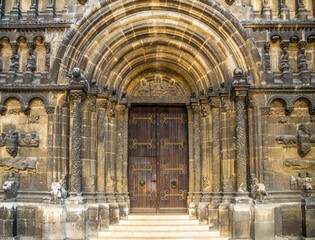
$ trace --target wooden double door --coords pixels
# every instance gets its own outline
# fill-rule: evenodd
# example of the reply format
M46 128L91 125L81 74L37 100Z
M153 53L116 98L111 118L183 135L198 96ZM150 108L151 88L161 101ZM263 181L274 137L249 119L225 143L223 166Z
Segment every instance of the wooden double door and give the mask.
M188 171L187 116L187 112L185 107L165 107L137 106L131 108L129 116L128 148L129 154L129 187L131 212L187 212L186 207L188 187Z

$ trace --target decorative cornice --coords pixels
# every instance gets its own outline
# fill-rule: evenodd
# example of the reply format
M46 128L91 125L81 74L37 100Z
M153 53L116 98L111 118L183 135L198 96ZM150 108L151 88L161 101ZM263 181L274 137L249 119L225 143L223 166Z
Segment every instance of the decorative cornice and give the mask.
M24 23L5 23L4 21L0 21L1 27L0 32L6 32L9 30L14 30L18 31L27 32L31 30L42 31L46 31L44 30L55 28L55 29L59 29L70 28L72 24L73 23L63 22L44 22L36 23L38 22Z
M309 20L297 20L299 19L293 20L295 19L288 21L263 21L259 20L259 22L257 21L245 21L241 22L244 27L247 28L251 28L255 31L266 31L266 29L272 30L275 31L284 31L282 30L288 31L300 29L305 29L310 31L314 31L315 27L313 21Z

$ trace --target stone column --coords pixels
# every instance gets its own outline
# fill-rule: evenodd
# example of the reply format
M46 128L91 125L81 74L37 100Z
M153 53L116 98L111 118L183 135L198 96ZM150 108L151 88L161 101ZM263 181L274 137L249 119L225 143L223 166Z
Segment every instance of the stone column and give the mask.
M213 144L212 146L213 164L213 168L212 166L213 172L212 176L213 180L212 179L213 186L213 192L220 192L220 188L221 170L221 162L220 155L221 157L220 144L220 108L219 110L220 105L220 101L218 100L213 100L215 101L211 101L212 115L212 140Z
M200 154L201 149L200 146L200 107L198 103L196 104L192 104L193 119L194 137L194 184L194 190L195 194L194 199L195 202L199 202L201 197L201 171L200 167L201 163Z
M129 203L130 201L128 191L128 120L129 108L126 108L124 112L124 119L123 144L124 142L123 153L123 190L125 201L126 202L130 205Z
M114 152L115 150L116 152L116 135L117 137L116 128L115 107L115 103L111 102L108 102L108 106L106 112L106 136L105 134L106 144L105 148L106 156L106 164L105 168L106 176L106 184L105 188L107 196L107 202L114 203L116 202L115 193L115 185L114 180L116 179L115 170L115 164L116 156Z
M234 93L234 97L236 104L236 176L237 190L238 192L247 191L247 141L245 113L245 109L247 94L247 90L236 90Z
M192 202L193 198L194 186L195 186L194 181L195 176L194 165L194 129L193 116L191 106L187 106L188 118L188 137L189 157L189 190L188 203Z
M280 15L281 20L284 20L285 21L290 19L290 11L286 4L286 0L281 0L280 9L279 15Z
M54 143L54 134L55 114L55 108L53 107L45 107L46 112L48 115L48 128L47 135L48 133L47 148L47 188L49 192L51 185L53 181L57 181L58 180L55 172L54 165L54 153L53 149Z
M36 19L38 16L38 8L37 10L38 5L37 0L31 0L31 4L30 8L27 12L27 19L28 21L32 21Z
M118 105L116 108L117 116L116 121L117 119L117 136L116 140L118 144L117 145L117 153L116 158L117 156L116 163L116 187L117 189L116 198L118 202L124 202L123 191L123 167L124 147L124 115L126 107L123 105Z
M10 22L15 22L17 21L22 17L20 9L20 0L14 0L14 4L12 10L10 12L10 19L9 17Z
M272 20L272 11L269 5L268 0L264 0L263 7L261 12L262 14L262 18L266 20Z
M70 184L69 188L70 192L70 197L73 197L73 200L77 201L81 204L84 200L82 196L82 173L81 150L81 136L82 114L82 102L85 94L81 91L70 91L70 98L73 103L73 119L71 133L72 134L71 139L71 153L70 157L71 161L70 160L71 168Z
M269 171L268 151L268 132L269 134L268 127L268 117L270 113L270 108L268 107L262 107L261 109L261 113L262 133L262 168L263 182L268 190L270 186Z
M106 137L105 139L106 131L106 113L107 101L105 100L101 100L97 102L97 179L96 188L99 196L98 197L98 201L105 202L106 202L106 200L102 195L105 191L105 163L107 159L105 154L106 142Z
M5 11L4 0L0 0L0 19L2 19L5 15Z

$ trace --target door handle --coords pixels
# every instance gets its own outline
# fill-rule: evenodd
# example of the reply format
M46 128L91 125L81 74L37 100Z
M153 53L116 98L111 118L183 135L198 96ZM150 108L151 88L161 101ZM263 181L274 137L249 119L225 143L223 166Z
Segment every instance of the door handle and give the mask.
M156 180L154 179L152 179L151 182L156 182Z

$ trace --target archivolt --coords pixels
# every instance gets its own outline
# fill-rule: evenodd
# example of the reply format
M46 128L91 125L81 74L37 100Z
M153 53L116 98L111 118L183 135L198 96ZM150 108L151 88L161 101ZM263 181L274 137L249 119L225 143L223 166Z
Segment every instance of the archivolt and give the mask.
M248 36L240 23L220 5L211 0L204 1L182 0L170 0L163 2L148 0L137 1L131 0L104 1L90 9L80 21L73 25L66 35L58 52L53 71L55 82L64 83L67 71L77 66L81 68L89 79L95 78L100 85L107 84L120 90L127 89L130 82L136 76L142 72L154 69L160 71L174 71L185 79L192 90L197 91L213 86L219 86L221 82L228 81L231 77L234 68L239 67L250 72L254 83L259 83L262 72L259 55L252 41Z

